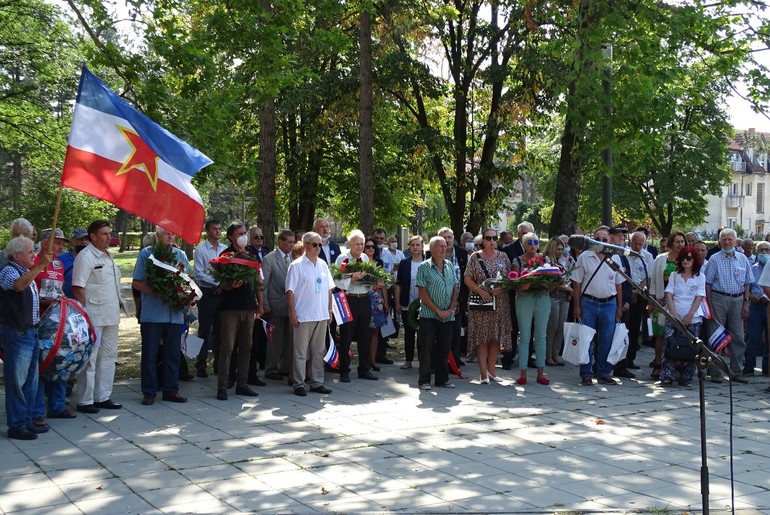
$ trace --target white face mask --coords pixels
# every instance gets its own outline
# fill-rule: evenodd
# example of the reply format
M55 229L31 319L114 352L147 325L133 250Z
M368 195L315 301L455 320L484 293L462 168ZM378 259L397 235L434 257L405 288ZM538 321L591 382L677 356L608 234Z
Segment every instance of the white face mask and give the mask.
M398 246L397 242L393 242L389 244L390 249L393 250L397 250Z
M243 235L239 236L236 241L237 244L241 247L245 247L248 243L249 239L247 233Z

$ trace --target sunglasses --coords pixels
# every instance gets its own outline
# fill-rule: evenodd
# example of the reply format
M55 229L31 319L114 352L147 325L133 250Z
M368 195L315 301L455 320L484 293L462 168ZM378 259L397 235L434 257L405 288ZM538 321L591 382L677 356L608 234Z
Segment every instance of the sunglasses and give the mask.
M365 249L375 249L375 245L365 245Z
M609 239L607 238L597 238L597 241L605 243L609 242Z
M498 240L498 236L484 236L483 239L487 241L496 241Z
M536 239L534 240L531 239L526 241L527 245L534 246L539 246L540 241Z
M682 256L682 261L689 261L693 260L693 256L692 255Z
M256 235L252 236L252 239L259 240L263 240L264 238L264 236L259 235Z
M321 243L313 242L309 242L305 244L312 248L318 248L322 247L322 245Z

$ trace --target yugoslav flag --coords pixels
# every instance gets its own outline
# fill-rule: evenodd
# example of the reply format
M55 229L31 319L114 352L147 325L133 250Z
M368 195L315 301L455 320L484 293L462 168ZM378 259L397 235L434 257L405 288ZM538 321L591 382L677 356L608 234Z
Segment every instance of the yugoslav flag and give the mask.
M169 132L118 97L83 66L62 177L62 185L104 200L181 236L184 241L193 244L200 242L205 213L201 197L190 181L195 173L213 161Z

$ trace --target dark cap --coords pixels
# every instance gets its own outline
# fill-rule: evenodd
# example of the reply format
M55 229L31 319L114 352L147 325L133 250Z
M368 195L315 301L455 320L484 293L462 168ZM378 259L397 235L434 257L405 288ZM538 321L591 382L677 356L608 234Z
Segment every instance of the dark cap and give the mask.
M629 231L623 226L616 226L609 229L609 234L615 234L626 233Z
M75 228L71 236L71 239L80 239L88 236L88 232L87 229L80 227L76 228Z
M64 236L64 234L62 230L58 228L54 229L48 228L41 231L40 236L40 241L48 240L51 236L52 231L54 234L54 239L62 240L66 242L70 241Z

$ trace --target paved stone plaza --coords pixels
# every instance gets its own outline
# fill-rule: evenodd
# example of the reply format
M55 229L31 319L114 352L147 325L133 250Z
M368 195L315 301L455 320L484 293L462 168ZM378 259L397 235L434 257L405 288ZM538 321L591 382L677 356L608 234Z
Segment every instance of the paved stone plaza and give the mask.
M52 431L31 442L0 439L0 512L5 513L138 513L479 512L613 512L670 513L701 510L698 388L656 387L643 367L641 380L625 380L622 386L579 387L576 366L548 367L552 385L513 385L517 372L498 371L505 384L478 385L475 363L463 367L472 380L453 379L458 388L421 391L416 388L417 369L401 370L397 365L383 366L379 381L360 381L339 385L336 375L326 374L332 394L296 397L284 382L270 381L255 401L232 395L228 401L215 400L216 377L183 383L181 391L191 399L185 404L157 403L149 407L141 406L138 380L118 384L113 399L124 404L124 409L91 416L80 413L76 420L50 420ZM770 513L770 395L763 393L768 378L760 376L734 388L734 448L735 508L742 513ZM730 509L729 385L707 384L708 447L713 513ZM638 362L649 363L652 352L644 348Z

